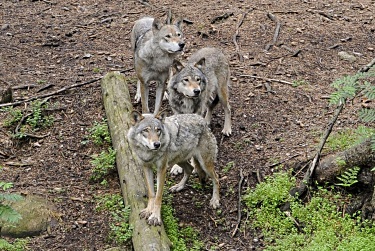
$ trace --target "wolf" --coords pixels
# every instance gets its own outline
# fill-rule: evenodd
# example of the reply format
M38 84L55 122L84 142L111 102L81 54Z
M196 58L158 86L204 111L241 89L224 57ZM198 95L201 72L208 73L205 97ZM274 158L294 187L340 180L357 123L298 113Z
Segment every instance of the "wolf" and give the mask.
M162 24L158 19L151 17L143 17L135 22L131 34L131 45L133 53L135 71L138 78L137 87L137 93L135 97L136 102L142 101L142 113L149 113L149 107L148 103L149 95L149 86L150 82L156 82L156 93L154 115L157 114L161 106L162 100L165 90L165 85L168 78L169 69L178 53L182 52L185 45L182 29L182 20L177 21L175 24Z
M163 189L166 177L166 171L168 167L174 164L180 165L184 171L184 175L180 182L170 188L170 191L175 192L182 190L194 168L196 169L201 182L204 183L208 177L212 179L213 185L213 191L210 204L214 209L220 207L219 184L218 176L215 171L214 166L218 150L216 140L204 118L199 115L193 114L185 114L175 115L167 117L167 111L161 111L157 115L149 114L142 114L134 110L130 115L131 126L127 135L131 148L143 166L148 193L148 203L146 208L140 212L140 218L146 218L149 225L161 225L161 206ZM153 168L155 167L157 174L157 180L156 195L154 189L154 181ZM188 162L191 158L193 161L193 166Z
M195 113L205 117L206 120L209 124L212 116L212 111L216 105L220 102L224 109L225 117L224 127L222 133L228 137L232 132L231 125L231 111L229 101L230 70L228 61L223 53L219 49L206 47L199 50L190 57L186 65L177 60L174 61L170 70L170 79L167 86L169 103L174 114L180 114Z

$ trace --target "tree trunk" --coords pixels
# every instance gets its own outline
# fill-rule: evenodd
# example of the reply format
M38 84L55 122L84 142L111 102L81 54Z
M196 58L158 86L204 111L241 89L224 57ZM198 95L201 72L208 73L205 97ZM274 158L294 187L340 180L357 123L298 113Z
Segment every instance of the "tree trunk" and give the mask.
M133 227L133 234L132 238L133 246L135 251L169 251L171 244L165 232L163 226L149 226L144 219L140 219L139 215L140 211L146 207L147 201L147 193L142 168L134 156L130 147L126 136L130 125L129 114L133 109L127 85L127 80L119 73L109 73L103 78L101 83L103 96L103 100L107 118L113 146L116 151L116 163L123 196L126 205L130 205L131 211L129 222Z
M372 140L368 139L360 144L349 149L331 156L328 156L322 159L318 166L315 170L314 177L319 183L329 182L334 183L336 177L346 171L346 170L355 166L362 167L366 167L371 168L375 166L375 153L371 149L371 141Z

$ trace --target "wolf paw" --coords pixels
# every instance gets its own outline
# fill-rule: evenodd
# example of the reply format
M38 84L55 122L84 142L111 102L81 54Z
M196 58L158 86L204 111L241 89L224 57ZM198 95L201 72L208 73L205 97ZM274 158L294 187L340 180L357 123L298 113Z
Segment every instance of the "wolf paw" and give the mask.
M169 99L169 95L167 91L165 91L163 97L163 99L164 101Z
M135 96L135 100L134 103L140 103L141 99L141 95L137 93Z
M170 172L172 175L177 175L183 172L183 171L182 167L179 166L175 164L172 168Z
M177 184L169 188L169 191L172 192L178 192L182 190L185 186L186 185Z
M158 226L156 225L161 225L161 218L155 215L156 214L150 214L152 215L148 218L147 222L149 225Z
M146 208L146 209L141 210L141 212L139 214L140 218L147 218L153 213L151 212Z
M210 202L211 207L214 209L216 209L220 207L220 203L219 199L215 198L212 198Z
M230 136L232 134L232 130L230 128L228 129L224 128L222 131L222 135L223 134L226 136Z

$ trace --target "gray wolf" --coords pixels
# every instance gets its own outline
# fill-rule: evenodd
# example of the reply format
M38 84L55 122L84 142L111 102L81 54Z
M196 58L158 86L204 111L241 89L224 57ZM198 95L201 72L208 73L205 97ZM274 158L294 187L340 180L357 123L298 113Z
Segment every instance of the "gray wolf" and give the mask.
M213 185L213 191L210 204L214 209L220 207L219 186L218 177L214 169L214 164L216 160L217 151L217 145L216 140L204 118L199 115L193 114L183 114L167 117L165 110L156 115L150 114L141 114L135 110L131 114L131 121L132 125L128 132L127 136L132 149L135 154L143 166L148 192L148 203L146 208L140 212L141 218L146 218L149 225L161 225L161 205L167 167L177 164L184 169L184 175L181 181L177 184L171 187L170 191L175 192L183 189L194 167L197 172L201 182L205 182L208 177L212 179ZM157 174L157 182L156 195L154 189L154 181L153 168L155 167ZM191 158L193 161L193 166L188 162Z
M180 114L195 113L205 117L206 120L209 124L212 116L212 111L216 105L220 102L224 109L225 117L224 127L222 133L228 137L231 133L231 112L229 102L229 92L228 87L230 84L230 73L229 64L225 56L219 49L206 47L199 50L190 57L186 65L184 65L177 60L174 60L170 72L170 79L167 86L169 99L169 103L174 114Z
M174 59L184 48L185 44L181 27L182 21L178 21L174 24L163 24L157 19L150 17L143 17L135 22L131 34L131 44L134 55L134 67L138 78L137 87L136 102L142 101L142 113L149 113L149 107L148 103L149 95L149 86L150 82L157 82L154 114L157 114L160 108L165 89L165 84L168 78L169 69L172 64Z

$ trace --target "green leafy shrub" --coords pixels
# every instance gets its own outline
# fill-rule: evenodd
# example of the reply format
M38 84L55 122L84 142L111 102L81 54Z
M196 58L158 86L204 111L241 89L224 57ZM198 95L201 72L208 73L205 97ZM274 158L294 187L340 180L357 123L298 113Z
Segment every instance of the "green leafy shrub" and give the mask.
M353 185L358 182L358 178L357 177L360 170L360 168L358 167L354 167L347 170L339 176L336 178L342 182L335 185L337 185L345 187L349 187Z
M104 210L109 211L111 215L110 224L109 223L110 229L109 238L113 241L119 245L129 244L131 240L132 236L133 227L129 223L129 218L131 210L130 211L130 206L125 206L123 200L121 196L117 194L111 194L113 195L108 195L98 198L98 204L96 208L99 212Z
M11 206L7 205L7 202L16 201L21 200L23 197L19 195L15 194L7 193L0 193L0 223L3 222L15 223L22 218L20 214L14 210ZM0 181L0 190L1 188L4 192L5 191L12 187L13 185L14 184Z
M375 228L366 222L360 222L360 215L355 216L345 215L339 210L343 205L345 199L340 195L321 188L314 192L309 202L303 203L296 198L289 196L289 189L295 186L294 178L290 177L287 173L277 173L273 176L268 178L257 186L254 190L248 190L243 199L249 213L249 226L260 229L264 235L264 240L267 245L266 250L301 251L314 250L373 250L373 244L375 240ZM286 211L281 211L280 206L286 203L289 203L290 209Z
M96 181L102 181L105 177L107 175L112 171L115 169L116 153L117 152L111 148L113 147L109 147L107 151L103 151L98 155L94 155L92 156L93 160L92 159L91 163L93 166L92 174L90 178L91 180Z
M163 198L163 201L161 211L164 227L169 239L172 243L171 251L197 251L203 249L203 242L199 240L199 235L197 231L191 227L186 227L180 228L177 220L174 216L174 210L172 206L172 195L167 193Z
M102 122L97 122L95 121L93 126L89 129L90 135L90 139L97 145L101 145L105 143L111 144L111 139L106 119L103 119Z
M27 245L28 241L27 239L18 239L13 242L14 243L9 243L9 242L5 240L0 238L0 250L3 251L23 251L27 249Z
M345 76L333 82L332 86L337 90L330 95L330 104L336 105L345 104L346 101L352 99L360 95L369 100L375 100L375 86L371 82L375 77L375 67L371 67L368 71L363 73L359 73L352 75ZM372 123L370 122L375 122L375 108L361 108L359 111L359 118L365 122ZM375 150L375 135L371 135L372 149Z

